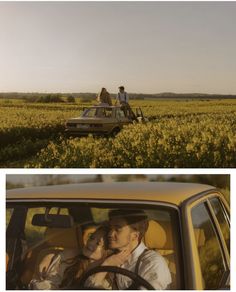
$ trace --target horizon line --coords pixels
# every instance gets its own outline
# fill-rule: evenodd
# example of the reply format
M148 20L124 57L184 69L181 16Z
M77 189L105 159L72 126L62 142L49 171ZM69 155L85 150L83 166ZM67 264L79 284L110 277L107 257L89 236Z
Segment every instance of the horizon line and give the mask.
M153 95L161 95L165 94L182 95L189 95L187 94L196 95L236 95L236 93L214 93L196 92L186 92L188 93L180 92L171 92L165 91L163 92L150 93L140 92L126 92L129 94L134 94ZM50 91L46 92L38 91L0 91L0 94L97 94L97 92L87 92L89 91L83 92L68 92L56 92ZM117 94L117 91L116 93L110 92L108 93L113 94Z

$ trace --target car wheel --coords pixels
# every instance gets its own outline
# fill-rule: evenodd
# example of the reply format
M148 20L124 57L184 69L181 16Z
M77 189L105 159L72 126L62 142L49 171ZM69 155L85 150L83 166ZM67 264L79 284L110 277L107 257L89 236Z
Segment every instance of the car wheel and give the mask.
M113 129L111 133L112 136L116 136L120 131L121 129L117 127Z

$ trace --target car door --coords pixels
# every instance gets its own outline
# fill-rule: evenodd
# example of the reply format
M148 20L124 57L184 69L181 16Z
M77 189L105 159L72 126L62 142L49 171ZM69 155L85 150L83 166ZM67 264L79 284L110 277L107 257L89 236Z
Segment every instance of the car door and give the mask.
M125 116L125 115L124 111L119 108L116 110L116 118L119 124L120 125L122 126L126 124L129 124L130 122L129 118Z
M225 289L229 288L230 262L230 252L229 241L230 236L229 217L226 210L222 202L221 196L216 193L211 194L201 195L199 199L190 200L185 206L185 219L188 223L187 231L187 235L189 238L188 251L189 249L190 260L189 265L193 274L191 275L192 279L193 289L209 289L207 290Z
M139 107L137 108L136 109L136 117L141 121L145 121L145 119L141 108Z

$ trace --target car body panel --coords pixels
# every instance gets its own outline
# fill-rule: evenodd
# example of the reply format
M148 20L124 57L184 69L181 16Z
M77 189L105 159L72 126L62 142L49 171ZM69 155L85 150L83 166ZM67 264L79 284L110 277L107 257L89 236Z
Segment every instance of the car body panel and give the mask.
M120 106L94 106L85 109L80 117L68 119L66 123L66 133L82 135L87 134L110 134L114 131L121 130L123 126L129 124L133 123L133 121L130 117L124 116L124 113ZM139 113L143 116L142 111L143 110L139 109ZM89 116L90 110L93 114L93 116Z

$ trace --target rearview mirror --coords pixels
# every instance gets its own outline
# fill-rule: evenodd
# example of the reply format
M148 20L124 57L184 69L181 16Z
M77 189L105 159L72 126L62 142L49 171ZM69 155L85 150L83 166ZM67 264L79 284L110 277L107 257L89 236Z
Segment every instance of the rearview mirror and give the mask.
M70 228L73 226L74 222L73 218L69 215L53 214L35 214L32 219L32 225L37 226L41 226L53 228Z

